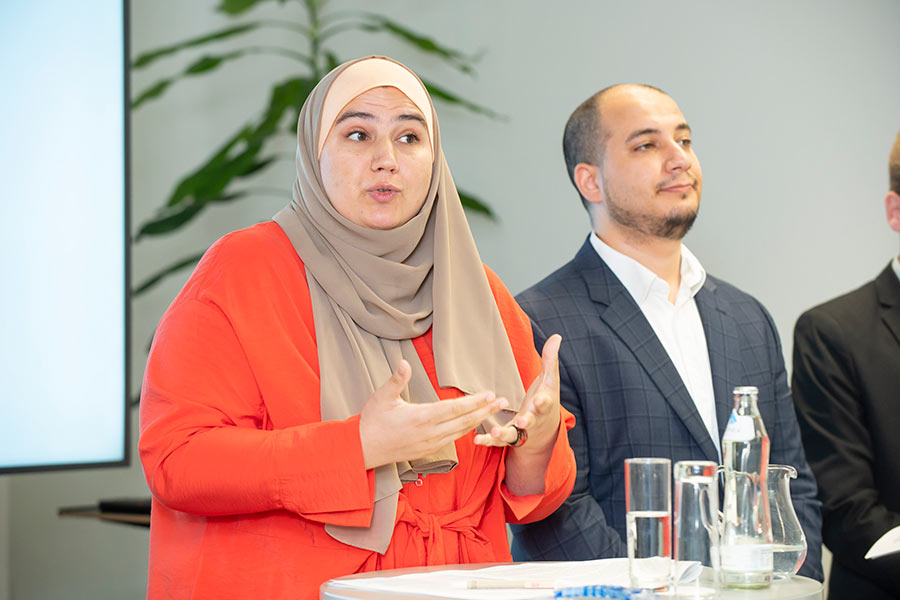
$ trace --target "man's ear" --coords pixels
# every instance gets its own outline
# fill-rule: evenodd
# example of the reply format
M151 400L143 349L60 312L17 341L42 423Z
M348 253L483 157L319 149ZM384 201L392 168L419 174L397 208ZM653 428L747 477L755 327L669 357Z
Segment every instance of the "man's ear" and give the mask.
M581 194L588 202L596 204L604 202L604 192L599 183L599 167L588 163L578 163L574 169L573 178L576 186Z
M900 194L891 190L885 198L885 206L887 221L890 227L896 232L900 232Z

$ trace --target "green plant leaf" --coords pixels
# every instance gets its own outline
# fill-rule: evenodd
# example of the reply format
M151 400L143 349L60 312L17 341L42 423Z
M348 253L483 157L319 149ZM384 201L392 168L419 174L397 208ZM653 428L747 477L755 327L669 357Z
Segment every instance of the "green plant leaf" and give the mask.
M240 175L242 177L247 177L265 169L271 164L277 160L277 157L273 156L264 159L258 160L245 169Z
M149 277L132 290L132 296L135 297L144 293L156 285L167 276L197 263L205 252L202 252L197 254L187 257L167 266Z
M251 135L250 140L257 141L267 138L278 131L278 126L288 108L293 109L298 117L303 103L318 81L312 79L300 77L287 80L273 87L267 108L255 132ZM296 118L292 123L296 126Z
M219 67L222 63L242 57L250 51L247 50L240 50L217 56L205 55L192 63L180 74L174 77L162 80L141 93L139 97L132 103L132 109L136 108L145 101L158 97L173 83L185 77L206 73Z
M440 44L430 38L424 36L380 15L369 13L362 13L366 17L371 19L372 23L364 25L363 28L372 31L382 30L400 38L425 53L438 55L461 71L470 74L474 73L474 66L475 59L466 55L461 52Z
M157 235L170 232L180 227L199 213L205 205L205 201L198 201L188 204L183 204L178 206L165 208L154 217L142 224L135 238L135 242L148 235Z
M204 164L191 173L184 177L179 181L165 206L174 206L186 201L192 196L199 196L198 191L204 188L204 180L208 177L208 173L212 172L224 166L228 159L229 152L239 143L244 143L252 131L251 127L245 127L232 137Z
M135 238L135 242L144 237L170 233L180 228L195 217L210 203L218 203L229 202L247 196L247 192L236 192L211 199L196 199L192 202L170 207L166 207L159 211L157 215L142 224Z
M231 27L172 45L160 48L141 54L133 61L131 65L133 69L140 69L154 62L160 58L171 55L187 48L199 46L218 41L249 32L260 27L263 24L256 22Z
M216 56L205 55L196 61L190 64L184 71L184 75L194 75L207 72L220 66L222 62L242 56L244 53L240 51L236 51L227 54Z
M316 83L307 78L291 78L274 87L266 110L257 124L244 127L230 138L218 151L201 166L181 179L167 201L164 208L155 217L140 226L138 237L168 233L179 228L197 215L208 202L214 202L236 198L235 194L227 194L226 189L236 179L253 175L271 165L277 158L272 156L260 158L259 153L268 138L279 132L278 125L287 110L301 104Z
M481 200L478 198L461 190L457 190L462 204L465 209L477 213L483 214L493 221L498 221L499 219L491 208Z
M265 0L220 0L219 4L216 9L218 11L232 16L241 14L253 8Z
M505 117L486 107L476 104L458 96L436 85L430 81L423 79L422 80L431 95L447 103L459 105L473 112L493 119L500 120L504 119Z
M146 101L156 98L163 94L166 89L174 82L174 79L163 79L141 93L131 104L131 108L135 109Z

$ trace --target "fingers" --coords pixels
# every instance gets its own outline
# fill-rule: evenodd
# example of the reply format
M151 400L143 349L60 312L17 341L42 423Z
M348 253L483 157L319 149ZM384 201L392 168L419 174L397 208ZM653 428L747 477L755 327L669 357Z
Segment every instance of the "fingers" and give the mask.
M548 377L552 377L554 382L559 380L559 376L558 355L562 340L562 337L558 334L553 334L545 343L542 350L542 371L545 381Z
M426 405L429 408L434 408L438 405L443 408L452 403L457 405L454 409L455 416L435 425L435 440L439 446L445 443L451 442L464 435L499 411L507 407L509 403L505 398L495 398L492 393L488 394L483 393L472 396L468 396L453 400L445 400L435 404ZM457 413L460 409L471 405L472 401L487 402L486 404L475 404L476 408L467 412Z
M406 360L401 360L397 368L388 380L377 389L373 394L374 398L382 400L393 400L399 396L410 380L411 374L411 368L409 364Z
M441 423L450 422L468 415L473 419L477 417L476 412L480 414L487 410L487 412L473 427L486 417L508 406L508 401L504 398L497 399L493 392L482 392L475 394L461 397L456 399L443 401L426 405L432 412L428 417L433 423Z

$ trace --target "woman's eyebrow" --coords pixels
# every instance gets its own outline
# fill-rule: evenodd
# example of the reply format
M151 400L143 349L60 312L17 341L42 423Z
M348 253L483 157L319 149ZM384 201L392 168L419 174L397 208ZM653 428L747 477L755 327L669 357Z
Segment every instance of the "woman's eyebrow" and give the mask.
M335 121L335 125L340 123L345 120L352 118L360 118L368 120L375 120L375 116L370 113L362 111L349 111L344 113Z
M427 127L426 121L421 115L414 113L406 113L396 116L394 121L399 121L410 120L417 121L423 126Z
M349 111L342 114L335 122L336 125L348 119L355 118L359 118L372 121L376 120L376 117L371 113L363 111ZM395 117L393 121L402 121L411 120L419 122L424 126L427 126L425 120L421 115L414 113L403 113Z

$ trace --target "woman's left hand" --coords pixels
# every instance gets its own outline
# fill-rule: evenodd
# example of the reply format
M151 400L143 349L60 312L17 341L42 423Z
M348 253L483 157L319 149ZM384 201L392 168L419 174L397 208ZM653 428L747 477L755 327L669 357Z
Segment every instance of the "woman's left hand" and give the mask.
M518 413L506 426L494 426L489 433L474 436L474 441L476 445L493 446L504 446L516 443L520 434L515 427L527 432L527 441L513 450L517 453L545 455L547 460L558 435L560 415L558 354L562 338L557 334L553 334L546 342L542 350L542 369L529 388Z

